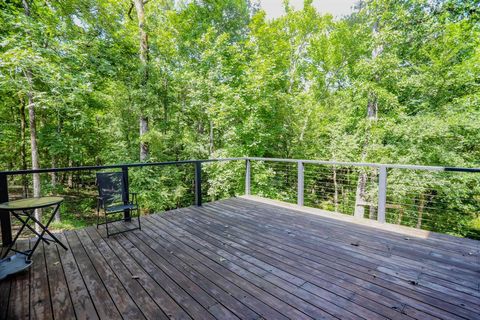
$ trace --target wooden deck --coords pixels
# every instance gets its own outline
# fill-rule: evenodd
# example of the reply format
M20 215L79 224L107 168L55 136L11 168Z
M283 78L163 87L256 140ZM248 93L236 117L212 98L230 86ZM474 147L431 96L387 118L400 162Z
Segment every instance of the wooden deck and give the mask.
M54 245L42 246L35 252L33 268L0 283L0 319L97 319L238 319L453 319L480 319L480 242L417 231L410 229L353 220L348 217L307 209L300 211L294 207L253 198L234 198L207 204L200 208L192 207L144 217L141 231L130 232L105 239L103 229L89 228L63 233L60 238L69 246L68 252ZM29 246L29 241L18 244L24 248Z

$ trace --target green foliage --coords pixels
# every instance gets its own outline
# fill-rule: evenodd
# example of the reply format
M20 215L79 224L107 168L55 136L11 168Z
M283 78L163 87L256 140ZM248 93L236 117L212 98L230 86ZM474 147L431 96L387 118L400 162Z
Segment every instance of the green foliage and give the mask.
M264 12L247 0L207 1L153 1L145 4L150 61L144 70L138 59L138 25L135 14L129 15L129 2L113 0L72 0L47 2L30 0L31 16L25 15L21 0L0 3L0 162L2 169L19 169L29 165L28 94L32 95L35 105L41 168L137 162L140 142L138 124L140 113L149 117L150 131L142 139L150 145L150 161L159 161L237 156L254 156L454 166L479 166L480 114L480 28L478 7L472 1L382 0L363 1L360 8L349 16L339 19L317 13L308 0L299 12L287 6L287 15L268 21ZM390 173L391 201L419 208L419 195L440 197L443 201L428 213L423 228L467 236L478 229L479 195L478 177L439 176L402 171ZM131 183L147 213L191 204L193 198L193 169L189 166L131 169ZM213 200L243 193L244 164L219 163L205 166L205 200ZM332 183L332 171L314 176L308 187L312 205L330 210L337 209L352 214L358 171L338 168L338 172L351 182L342 197L343 210L335 202L335 196L321 184ZM279 177L280 172L264 163L253 163L254 193L295 202L295 178ZM79 175L73 176L74 184L83 186L76 190L66 186L69 178L60 174L54 187L49 176L41 177L44 193L68 194L74 190L87 198L94 182L84 183ZM68 225L76 226L81 216L88 216L83 223L91 223L92 202L72 202L63 214ZM367 119L367 107L373 100L377 104L375 119ZM399 209L389 209L389 221L396 222L401 215ZM401 222L416 227L416 217L412 218ZM15 177L13 185L30 183ZM28 83L26 73L30 69L33 81ZM143 84L145 70L149 73L147 83ZM368 189L370 201L376 196Z

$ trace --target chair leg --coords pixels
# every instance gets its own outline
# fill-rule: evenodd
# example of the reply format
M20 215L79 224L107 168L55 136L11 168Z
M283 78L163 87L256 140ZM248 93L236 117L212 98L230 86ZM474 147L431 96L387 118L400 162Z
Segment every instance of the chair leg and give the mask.
M137 205L137 214L139 230L141 230L140 213L140 211Z
M99 219L100 211L97 205L97 230L99 226Z
M106 211L104 213L105 219L105 223L107 235L107 238L110 236L108 226L108 219Z

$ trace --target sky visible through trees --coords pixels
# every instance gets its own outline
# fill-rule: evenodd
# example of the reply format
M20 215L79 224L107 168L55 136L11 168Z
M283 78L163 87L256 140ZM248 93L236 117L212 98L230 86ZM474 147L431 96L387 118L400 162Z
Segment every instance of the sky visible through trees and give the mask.
M472 167L480 167L480 3L476 0L412 0L396 1L378 0L357 2L351 14L340 18L317 12L311 1L305 1L303 9L295 10L285 1L285 15L269 20L257 1L239 0L151 1L97 0L10 0L0 3L0 164L2 170L95 165L132 162L250 156ZM465 236L479 236L480 176L473 174L445 175L397 170L390 172L387 221ZM374 217L375 187L379 172L337 167L312 168L305 192L311 206ZM178 168L132 172L132 185L139 190L146 211L156 211L188 204L191 196L191 169ZM72 193L80 205L66 206L64 214L73 220L82 218L91 210L90 193L82 194L74 188L89 190L94 175L67 174L17 178L10 182L19 195ZM258 163L254 168L257 194L291 201L295 188L288 176L295 174L292 168ZM242 192L243 164L233 165L221 164L206 168L209 200ZM358 212L358 202L364 203L363 212Z

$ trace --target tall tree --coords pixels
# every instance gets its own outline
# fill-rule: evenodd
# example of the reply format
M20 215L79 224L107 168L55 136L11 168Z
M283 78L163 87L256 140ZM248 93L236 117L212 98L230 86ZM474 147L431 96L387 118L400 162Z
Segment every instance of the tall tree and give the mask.
M24 71L24 75L27 81L28 85L27 93L29 118L30 138L32 170L39 169L39 153L37 143L37 139L36 116L34 96L33 90L33 76L31 68L27 67ZM41 197L41 190L40 175L37 173L33 173L33 193L34 197ZM25 15L29 18L31 17L30 6L27 0L22 0ZM41 220L42 214L40 208L35 211L35 217L37 220ZM38 232L40 230L39 226L35 225Z
M146 29L146 23L144 7L147 1L139 0L134 0L133 4L134 4L137 14L139 33L139 43L140 73L140 89L146 92L148 83L149 73L149 54L148 35ZM140 161L144 161L148 159L149 155L149 145L144 139L149 130L149 121L148 117L145 113L145 107L140 107L139 124L140 146Z
M378 121L378 97L375 91L371 90L368 94L368 99L366 111L366 119L367 121L366 130L362 147L361 158L361 162L365 162L367 158L369 146L373 143L372 138L372 126ZM365 213L366 201L366 189L368 177L368 173L365 168L361 168L360 171L357 185L355 203L354 216L357 217L363 218ZM379 30L380 18L377 14L374 18L372 29L372 34L374 45L371 54L371 60L374 64L383 50L383 45L379 41ZM369 218L372 218L373 205L371 202L369 206L370 210ZM373 82L379 82L379 74L374 74ZM375 175L375 173L370 172L371 175Z

